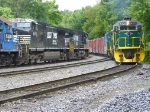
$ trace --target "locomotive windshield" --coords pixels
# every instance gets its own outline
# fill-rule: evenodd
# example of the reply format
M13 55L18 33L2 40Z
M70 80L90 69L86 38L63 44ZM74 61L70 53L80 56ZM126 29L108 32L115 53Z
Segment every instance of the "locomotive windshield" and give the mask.
M26 23L25 22L21 23L18 23L16 24L18 28L29 28L31 26L30 23Z
M120 26L120 30L135 30L136 28L136 26Z

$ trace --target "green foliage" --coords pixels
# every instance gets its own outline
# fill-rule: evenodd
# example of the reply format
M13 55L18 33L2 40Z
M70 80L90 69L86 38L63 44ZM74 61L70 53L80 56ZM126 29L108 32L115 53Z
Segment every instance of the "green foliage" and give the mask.
M62 19L61 24L60 22L59 26L67 28L71 28L69 22L68 23L69 19L73 13L74 12L67 10L63 10L65 11L61 11L61 14L63 18Z
M46 2L42 3L42 0L0 0L0 6L3 7L10 7L10 8L12 11L12 15L14 15L14 18L29 18L44 22L46 22L50 24L55 25L59 24L61 22L62 18L60 11L58 11L58 5L55 5L55 1Z
M62 17L61 13L58 9L58 5L55 5L55 1L51 1L53 2L48 2L42 3L42 6L43 10L41 9L40 8L41 12L40 14L42 14L42 12L44 17L45 15L45 18L41 18L42 21L44 22L44 21L52 24L53 25L57 25L62 21ZM43 12L44 10L44 13ZM46 20L48 21L45 21Z
M83 28L87 33L88 31L88 35L89 39L93 39L95 36L94 35L96 31L94 29L95 27L98 28L94 25L96 25L95 22L94 23L96 17L97 9L90 6L89 6L85 7L85 9L84 14L87 19L85 23L84 24Z
M150 14L149 16L150 12L150 1L148 0L128 0L132 2L130 3L132 3L130 7L129 6L130 13L134 19L138 20L143 24L145 32L146 30L147 32L150 28Z
M99 0L95 6L88 6L79 10L71 11L67 10L63 11L58 11L58 5L55 5L55 1L46 2L42 3L42 0L0 0L0 6L4 8L8 7L12 10L6 9L8 10L4 9L6 12L5 11L6 16L4 17L8 17L10 14L10 17L14 17L25 18L30 18L35 19L39 21L47 22L53 25L58 25L63 27L75 29L82 30L86 31L89 35L89 39L91 39L101 37L105 34L103 33L110 31L112 28L113 24L119 20L121 20L125 17L130 17L133 19L139 20L144 26L144 30L146 31L150 29L150 19L149 21L150 15L150 1L148 0ZM0 13L2 15L2 9Z
M61 24L58 26L66 27L64 28L69 28L79 30L84 30L82 28L84 24L85 20L86 22L86 17L84 15L84 9L80 10L75 10L74 12L67 10L65 10L61 12L63 17Z
M73 11L75 12L73 13L72 14L69 18L68 21L71 28L78 30L83 30L82 27L83 26L85 21L86 21L86 17L84 15L84 9L80 10Z
M12 12L10 8L6 7L7 8L0 7L0 16L1 16L5 18L10 18L14 17L12 14Z
M111 30L113 25L116 21L121 20L123 19L125 15L127 15L128 11L125 10L127 10L127 6L129 6L130 2L129 2L122 0L103 0L103 1L99 3L93 7L86 7L85 10L85 15L88 19L87 20L84 24L83 29L89 33L89 39L98 38L102 37L107 32Z

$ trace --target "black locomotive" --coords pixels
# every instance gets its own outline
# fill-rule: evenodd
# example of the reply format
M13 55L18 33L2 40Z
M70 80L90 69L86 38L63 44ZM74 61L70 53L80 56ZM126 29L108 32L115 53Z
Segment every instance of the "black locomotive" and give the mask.
M88 57L89 50L88 49L88 36L86 32L75 30L60 27L52 26L50 26L52 25L41 22L39 22L29 19L17 18L9 20L13 23L13 31L15 39L15 40L19 42L20 54L16 61L16 64L23 64L34 63L42 61L47 61L60 60L66 60L84 58Z

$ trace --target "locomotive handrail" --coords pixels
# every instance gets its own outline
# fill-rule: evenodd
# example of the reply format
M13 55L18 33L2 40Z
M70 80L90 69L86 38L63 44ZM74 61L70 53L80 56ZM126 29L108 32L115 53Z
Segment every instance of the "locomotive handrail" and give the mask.
M26 40L24 39L26 38L21 37L22 40L26 47L26 51L28 54L28 45Z

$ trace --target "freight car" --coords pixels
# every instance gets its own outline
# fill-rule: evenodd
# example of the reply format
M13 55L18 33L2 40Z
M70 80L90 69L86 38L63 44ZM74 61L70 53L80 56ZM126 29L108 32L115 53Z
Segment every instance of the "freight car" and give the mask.
M143 61L145 56L144 47L144 39L142 35L143 35L142 29L142 25L139 21L133 20L130 19L132 18L125 18L124 20L116 22L113 26L113 29L109 32L106 33L105 36L100 39L98 38L99 39L90 40L89 42L89 46L92 53L99 53L105 55L106 55L112 59L114 58L116 62L124 63L125 62L131 62L131 63L135 62L139 62ZM99 45L100 44L102 45Z
M17 42L15 40L14 42L14 37L13 35L11 23L8 19L0 17L0 65L2 66L6 65L15 64L16 58L19 56L20 52L21 52Z
M16 40L19 42L20 47L21 45L22 56L17 58L17 63L20 64L36 63L37 62L43 61L62 60L68 60L78 58L86 58L88 55L88 37L86 32L75 30L64 28L52 26L48 24L42 22L38 22L30 19L16 18L15 19L11 19L11 21L13 24L13 29L14 35L18 35L16 36Z

